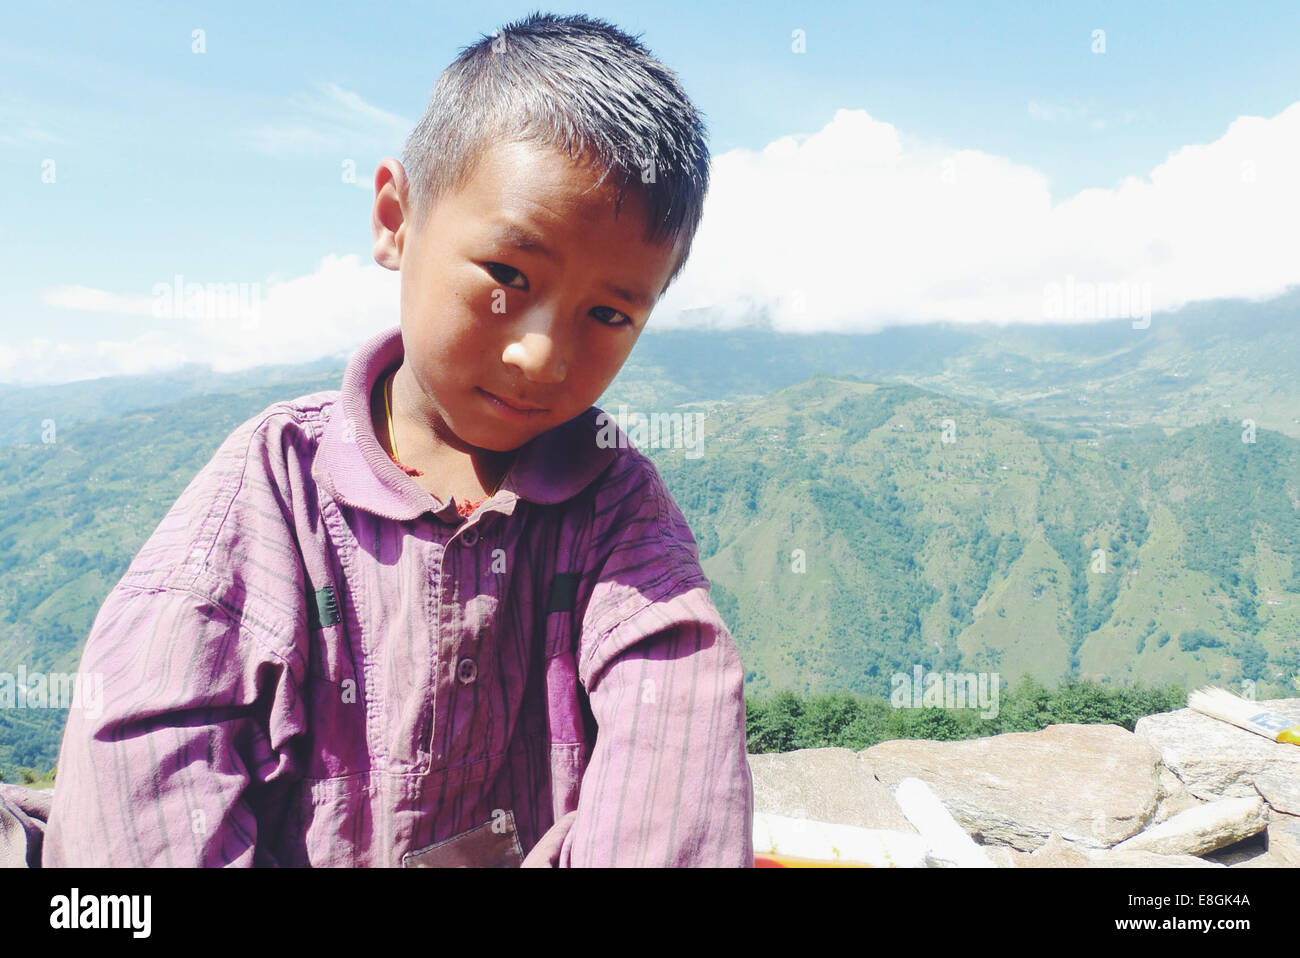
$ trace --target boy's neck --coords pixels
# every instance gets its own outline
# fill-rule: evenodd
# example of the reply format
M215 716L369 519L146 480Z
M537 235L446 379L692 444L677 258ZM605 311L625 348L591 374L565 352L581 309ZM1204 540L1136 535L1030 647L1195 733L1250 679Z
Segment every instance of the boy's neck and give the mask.
M408 413L412 406L407 378L409 371L402 365L393 378L391 402L393 428L402 465L420 470L424 475L412 477L415 482L431 494L444 501L453 496L459 501L476 499L488 494L504 475L514 458L515 452L497 452L464 445L453 435L448 443L425 417ZM394 437L389 434L385 396L391 373L384 373L377 382L371 396L371 415L376 437L385 452L391 455Z

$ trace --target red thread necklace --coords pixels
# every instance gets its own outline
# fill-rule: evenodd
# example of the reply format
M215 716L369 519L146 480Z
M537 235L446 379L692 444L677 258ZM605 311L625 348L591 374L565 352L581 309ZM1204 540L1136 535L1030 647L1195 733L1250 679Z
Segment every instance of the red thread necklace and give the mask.
M391 392L396 370L390 374L385 385L384 395L389 439L391 447L389 454L394 463L408 475L414 477L422 476L424 472L414 467L408 467L401 462L398 455L391 411ZM457 513L463 517L468 517L481 505L493 496L500 488L513 465L513 458L511 464L502 475L490 493L478 499L457 503Z

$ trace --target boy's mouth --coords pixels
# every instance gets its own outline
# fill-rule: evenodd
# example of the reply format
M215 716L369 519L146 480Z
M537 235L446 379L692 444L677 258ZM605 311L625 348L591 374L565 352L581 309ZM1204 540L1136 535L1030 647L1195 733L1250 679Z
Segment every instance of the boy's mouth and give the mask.
M506 399L489 392L479 387L475 388L483 395L490 406L499 413L509 418L526 419L547 411L545 408L534 405Z

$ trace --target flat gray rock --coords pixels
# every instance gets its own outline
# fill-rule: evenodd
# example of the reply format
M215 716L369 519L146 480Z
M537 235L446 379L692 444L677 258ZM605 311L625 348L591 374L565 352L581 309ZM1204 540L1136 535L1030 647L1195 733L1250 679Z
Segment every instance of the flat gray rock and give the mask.
M1208 801L1222 798L1262 796L1275 810L1300 812L1300 747L1290 744L1271 742L1263 737L1186 708L1141 718L1135 725L1135 734L1158 749L1163 761L1197 798ZM1259 701L1260 710L1274 711L1300 720L1300 698Z
M764 813L831 823L917 834L916 830L906 819L892 794L875 776L870 762L848 748L819 748L780 753L753 754L748 756L754 787L755 811Z
M1190 855L1165 855L1149 851L1106 849L1088 852L1094 867L1131 868L1223 868L1227 866Z
M1063 840L1059 834L1054 833L1047 842L1032 853L1020 852L1006 846L991 846L985 850L999 867L1038 868L1188 868L1225 867L1190 855L1168 855L1139 851L1120 851L1116 849L1084 849Z
M1204 804L1184 811L1163 822L1155 824L1116 846L1117 851L1149 851L1167 855L1178 854L1203 855L1258 834L1267 827L1267 806L1257 796L1253 798L1230 798Z
M1288 767L1280 769L1268 769L1255 773L1253 781L1254 787L1271 808L1279 812L1300 817L1300 776L1294 775ZM1300 748L1290 746L1299 752Z
M959 823L982 845L1006 845L1029 852L1046 843L1053 831L1079 847L1108 848L1132 836L1154 821L1161 804L1173 799L1159 775L1159 753L1145 741L1117 725L1064 724L1033 732L1013 733L962 741L897 740L881 743L858 753L868 759L880 781L892 787L911 775L927 782Z
M1230 867L1271 867L1300 868L1300 818L1284 814L1272 812L1266 834L1266 850L1259 854L1251 856L1242 861L1230 863Z

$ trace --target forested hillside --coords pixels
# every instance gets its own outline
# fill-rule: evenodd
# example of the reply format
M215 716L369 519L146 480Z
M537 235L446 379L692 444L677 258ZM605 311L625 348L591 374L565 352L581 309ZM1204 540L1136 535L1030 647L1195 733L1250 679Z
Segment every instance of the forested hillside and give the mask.
M646 334L599 405L612 412L701 414L704 440L696 450L646 444L696 534L715 600L739 642L751 693L889 695L892 674L923 669L995 671L1009 684L1027 674L1050 688L1074 678L1114 687L1254 680L1261 698L1294 694L1300 661L1300 478L1299 295L1264 304L1205 304L1153 318L1148 330L1116 322L1066 329L933 326L862 336L783 336L767 330ZM0 393L0 673L74 670L97 608L173 501L234 427L274 401L339 387L342 366L319 363L231 375L132 377ZM59 710L0 708L0 774L53 765L64 720Z
M888 694L890 675L914 667L995 671L1012 681L1026 673L1051 684L1069 675L1128 683L1251 679L1282 692L1300 668L1300 440L1260 430L1249 444L1233 422L1192 427L1168 437L1154 427L1107 439L1078 439L913 388L820 378L747 403L712 407L706 417L705 454L696 460L675 449L649 450L696 532L716 600L737 636L753 687Z
M1175 313L1155 314L1146 328L1135 328L1131 319L1070 325L933 324L885 329L873 334L778 334L760 326L728 331L680 330L655 333L653 320L607 397L645 408L722 399L757 398L822 373L883 383L904 383L990 405L1000 412L1053 425L1075 436L1098 437L1154 423L1170 431L1229 418L1253 420L1261 427L1300 437L1300 291L1267 302L1217 301L1192 304Z

